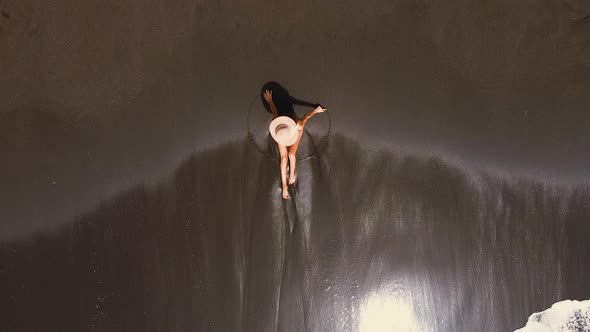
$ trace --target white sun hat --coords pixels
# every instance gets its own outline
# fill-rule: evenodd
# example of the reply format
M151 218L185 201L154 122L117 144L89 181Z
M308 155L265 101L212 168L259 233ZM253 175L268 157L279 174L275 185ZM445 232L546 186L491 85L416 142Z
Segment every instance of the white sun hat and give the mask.
M297 141L298 135L297 125L293 119L287 116L280 116L271 121L269 126L269 130L271 135L275 141L279 144L286 146L291 146Z

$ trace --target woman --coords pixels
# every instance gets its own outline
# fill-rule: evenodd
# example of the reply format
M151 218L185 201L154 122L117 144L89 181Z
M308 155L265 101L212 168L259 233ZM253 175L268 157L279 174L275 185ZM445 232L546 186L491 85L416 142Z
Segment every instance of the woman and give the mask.
M266 110L272 113L273 121L269 127L272 136L277 142L280 154L280 164L282 187L282 193L283 199L289 199L288 185L292 185L296 182L296 174L295 174L297 155L296 154L303 132L306 122L313 116L326 110L320 105L298 100L290 96L285 88L276 82L267 82L262 89L262 101ZM315 108L300 119L294 111L293 105L302 105ZM288 162L290 171L288 184L287 186L287 166Z

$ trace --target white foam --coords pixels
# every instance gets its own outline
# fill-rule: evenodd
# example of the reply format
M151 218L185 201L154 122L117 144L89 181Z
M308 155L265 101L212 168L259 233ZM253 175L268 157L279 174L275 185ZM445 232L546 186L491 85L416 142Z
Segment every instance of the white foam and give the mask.
M564 300L554 304L548 309L544 311L532 314L529 318L525 327L514 331L515 332L573 331L578 332L590 332L590 300L580 301Z

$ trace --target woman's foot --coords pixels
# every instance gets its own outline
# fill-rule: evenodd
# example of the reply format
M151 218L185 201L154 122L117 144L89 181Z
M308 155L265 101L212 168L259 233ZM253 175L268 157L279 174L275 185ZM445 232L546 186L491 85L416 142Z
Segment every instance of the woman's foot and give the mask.
M289 185L291 185L295 184L296 180L296 176L293 172L291 175L290 173L289 180Z
M288 186L283 186L282 191L282 195L285 200L290 198L290 196L288 190Z

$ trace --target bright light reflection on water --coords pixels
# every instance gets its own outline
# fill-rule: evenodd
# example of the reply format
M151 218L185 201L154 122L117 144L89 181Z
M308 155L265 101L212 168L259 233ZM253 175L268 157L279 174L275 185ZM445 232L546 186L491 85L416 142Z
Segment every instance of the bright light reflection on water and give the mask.
M382 290L373 292L368 295L361 309L359 329L360 332L403 331L420 331L419 325L416 319L412 305L408 303L405 299L394 292L390 292L383 288Z

